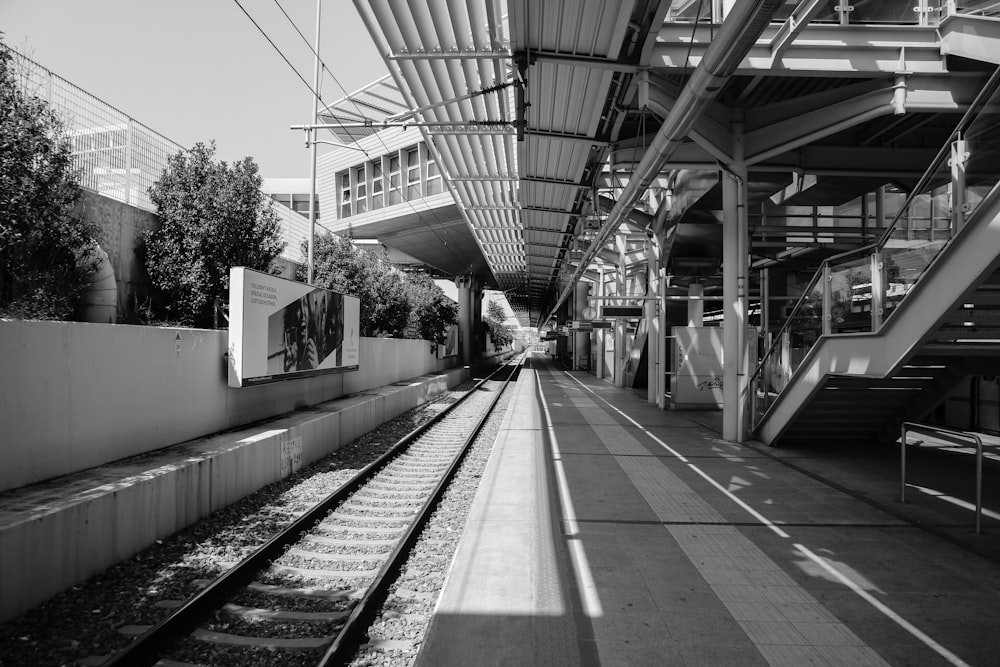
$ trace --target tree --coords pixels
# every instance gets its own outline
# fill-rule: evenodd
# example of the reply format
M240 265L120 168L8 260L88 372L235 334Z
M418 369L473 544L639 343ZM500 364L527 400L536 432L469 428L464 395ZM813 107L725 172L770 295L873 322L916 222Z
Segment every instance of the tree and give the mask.
M447 326L456 324L458 319L458 305L447 297L441 289L434 282L427 273L407 273L407 292L412 308L407 328L407 336L430 341L436 346L445 344L447 338Z
M495 347L500 348L510 345L513 340L513 335L508 327L504 323L506 316L506 312L499 302L495 301L488 301L486 311L483 319L486 324L487 330Z
M88 286L88 277L97 267L96 226L73 213L81 192L71 160L71 148L58 115L45 101L26 93L18 84L12 51L0 43L0 316L34 319L69 319Z
M226 301L230 267L242 266L261 271L270 271L274 261L283 250L278 217L271 208L271 201L260 189L262 182L257 165L249 156L231 165L214 160L215 143L198 143L188 152L181 152L169 158L167 168L149 191L161 221L161 227L144 235L145 266L159 297L154 300L153 311L156 315L198 327L209 327L213 325L216 300Z
M356 248L350 239L328 233L317 235L314 241L314 285L358 297L360 301L360 336L403 337L412 308L407 294L402 273L393 268L385 251ZM306 269L302 267L297 273L299 280L305 280ZM303 256L307 251L303 241Z

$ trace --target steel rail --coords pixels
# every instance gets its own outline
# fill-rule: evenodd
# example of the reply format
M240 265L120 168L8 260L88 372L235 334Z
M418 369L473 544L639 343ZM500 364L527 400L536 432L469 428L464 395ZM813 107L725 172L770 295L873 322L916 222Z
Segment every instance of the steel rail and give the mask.
M383 565L341 629L317 667L327 667L346 663L367 636L367 632L379 607L387 598L391 585L395 582L416 542L465 458L469 450L495 409L496 405L526 357L523 353L519 362L502 365L501 369L513 365L510 373L457 453L449 467L399 541L396 547Z
M205 616L217 609L243 587L250 583L255 576L283 554L285 550L322 521L329 512L344 502L422 434L443 419L510 364L504 363L479 382L466 394L436 415L407 434L388 450L329 495L215 580L174 612L138 637L127 646L103 663L103 667L137 667L154 664L163 649L180 638L191 633Z

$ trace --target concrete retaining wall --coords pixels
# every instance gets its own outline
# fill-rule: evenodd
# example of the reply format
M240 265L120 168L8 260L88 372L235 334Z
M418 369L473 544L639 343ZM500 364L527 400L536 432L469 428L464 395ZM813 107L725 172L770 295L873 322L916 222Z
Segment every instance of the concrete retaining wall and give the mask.
M267 419L295 410L453 366L455 358L438 360L431 353L428 341L364 338L360 339L360 370L236 389L227 386L227 331L60 322L0 321L0 346L4 369L0 392L0 492Z
M136 311L144 306L150 294L150 282L145 269L135 253L144 233L160 227L159 219L155 214L84 189L77 210L78 214L98 225L98 243L107 253L115 274L118 287L117 306L119 319L135 321Z
M40 484L13 491L0 498L0 623L11 619L60 592L129 557L153 543L331 453L348 442L467 378L470 372L463 368L423 376L328 402L243 429L188 442L150 454L61 477L56 484Z

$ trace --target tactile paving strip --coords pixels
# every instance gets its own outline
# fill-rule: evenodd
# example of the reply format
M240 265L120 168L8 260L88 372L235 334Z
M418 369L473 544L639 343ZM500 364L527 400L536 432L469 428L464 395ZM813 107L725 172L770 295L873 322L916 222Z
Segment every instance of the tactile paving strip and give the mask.
M849 664L860 666L889 665L882 658L792 579L769 557L706 502L633 436L634 429L611 425L610 415L593 401L574 399L574 404L656 515L667 525L667 529L712 590L770 665L810 665Z

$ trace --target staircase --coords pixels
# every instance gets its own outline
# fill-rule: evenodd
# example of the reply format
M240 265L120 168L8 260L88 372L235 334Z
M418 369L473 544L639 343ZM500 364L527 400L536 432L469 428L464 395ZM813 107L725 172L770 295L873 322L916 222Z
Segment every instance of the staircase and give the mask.
M1000 366L1000 188L994 187L961 230L941 251L877 332L823 336L809 351L786 386L755 425L755 436L769 444L795 444L804 442L857 440L894 441L903 421L918 421L964 377L972 373L996 374Z

